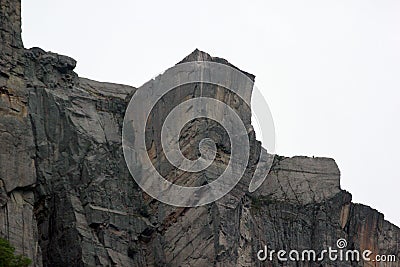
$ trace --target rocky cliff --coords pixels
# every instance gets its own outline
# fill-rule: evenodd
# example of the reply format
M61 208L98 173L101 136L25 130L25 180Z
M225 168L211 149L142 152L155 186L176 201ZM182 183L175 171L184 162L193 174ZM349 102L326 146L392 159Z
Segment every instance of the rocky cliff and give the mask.
M161 123L174 105L201 94L211 96L232 106L245 123L251 148L250 161L243 178L231 192L213 204L195 208L179 208L160 203L144 193L133 180L126 166L121 145L121 133L125 110L131 97L138 89L129 86L98 82L79 77L74 71L76 61L68 57L44 51L38 48L24 49L21 39L20 0L0 0L0 235L9 239L19 253L25 254L33 260L35 266L400 266L400 229L384 220L384 216L371 208L351 202L351 195L340 188L340 171L333 159L300 157L288 158L276 156L268 177L257 191L249 193L247 189L262 147L256 139L251 124L251 109L230 92L212 85L194 84L182 87L168 95L154 109L148 126L146 146L153 163L167 179L193 186L206 183L224 171L230 155L230 144L221 126L214 122L200 119L190 122L182 132L181 147L188 158L195 158L198 153L196 144L205 136L212 136L217 143L217 160L206 170L197 174L181 173L167 162L159 140ZM272 261L258 261L257 252L265 246L272 250L322 250L335 245L339 238L347 239L347 249L369 250L375 255L395 255L398 260L390 263L357 261L332 262L328 260L297 262L283 262L274 257ZM230 65L227 61L196 50L181 62L200 61L213 61ZM245 73L249 78L254 79L253 75Z

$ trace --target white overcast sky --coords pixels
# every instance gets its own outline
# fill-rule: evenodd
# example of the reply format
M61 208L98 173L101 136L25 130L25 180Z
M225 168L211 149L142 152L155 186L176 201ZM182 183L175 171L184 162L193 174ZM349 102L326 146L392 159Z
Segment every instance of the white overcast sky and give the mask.
M342 175L341 182L342 188L352 193L354 202L366 204L384 213L386 219L400 226L399 176L400 127L399 123L400 105L400 0L313 0L245 1L219 0L187 1L69 0L22 0L23 16L23 39L26 47L37 46L47 50L71 56L78 61L76 71L81 76L97 80L122 83L138 87L151 78L179 61L196 48L226 59L240 68L256 75L256 84L266 98L274 118L277 136L277 153L286 156L302 155L332 157L339 165Z

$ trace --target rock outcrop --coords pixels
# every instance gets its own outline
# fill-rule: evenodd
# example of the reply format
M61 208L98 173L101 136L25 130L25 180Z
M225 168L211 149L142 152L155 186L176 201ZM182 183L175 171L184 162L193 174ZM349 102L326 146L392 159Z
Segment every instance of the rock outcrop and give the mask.
M201 85L202 93L231 105L245 122L251 147L251 160L244 177L230 193L213 204L195 208L177 208L163 204L145 195L132 178L126 166L121 145L121 134L124 115L130 97L139 89L130 86L98 82L79 77L74 71L76 61L69 57L43 51L39 48L24 49L21 41L20 0L0 0L0 212L0 235L9 239L19 253L25 254L33 260L35 266L357 266L400 266L400 229L384 220L383 215L369 207L351 203L351 195L340 188L340 172L333 159L300 157L288 158L276 156L268 177L257 191L249 193L247 188L262 148L251 126L251 109L230 92L210 85ZM191 121L182 132L181 147L188 158L195 158L198 153L197 144L203 137L211 135L217 142L217 161L203 172L194 174L181 172L166 162L159 139L160 126L167 113L176 104L199 95L199 84L191 84L171 93L154 109L148 129L148 153L156 167L167 179L188 185L200 185L218 176L229 162L230 144L222 128L216 123L200 119ZM326 259L313 262L281 262L276 259L262 262L257 259L257 252L265 246L271 249L321 250L336 246L336 241L341 238L347 239L349 249L371 250L374 255L396 255L397 262L383 263L360 261L333 263ZM181 62L200 60L232 65L223 59L213 57L196 49ZM243 72L253 80L253 75Z

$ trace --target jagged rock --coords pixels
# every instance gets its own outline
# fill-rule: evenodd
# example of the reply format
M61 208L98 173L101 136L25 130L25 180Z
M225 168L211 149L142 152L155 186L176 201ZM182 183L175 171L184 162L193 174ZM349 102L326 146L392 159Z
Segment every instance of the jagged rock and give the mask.
M194 174L181 172L169 164L163 154L159 138L162 121L175 104L199 95L199 85L203 95L213 97L233 106L245 123L249 136L251 160L243 178L229 194L212 204L196 208L177 208L160 203L143 193L132 178L126 166L121 147L121 135L124 113L130 98L138 89L129 86L98 82L79 77L74 71L76 61L68 57L45 51L39 48L24 49L20 37L20 0L0 0L0 52L0 234L9 239L17 251L33 259L34 266L285 266L329 266L330 262L278 262L276 258L271 262L257 261L256 252L266 244L270 249L310 249L321 250L334 245L339 238L346 238L349 248L370 249L375 254L394 254L400 259L400 229L384 220L383 215L368 207L352 203L350 194L340 189L340 172L333 159L300 157L288 158L276 156L273 166L266 180L256 192L248 193L248 186L262 148L252 128L250 108L228 91L208 84L195 84L184 86L168 95L156 106L151 115L146 142L149 155L158 169L167 179L188 185L199 185L216 178L224 170L229 159L231 142L219 124L200 119L191 122L182 130L181 148L189 159L198 156L197 143L207 135L217 141L217 160L205 171ZM235 67L224 59L212 57L206 53L196 50L179 63L197 60L213 61ZM345 262L339 266L370 266L365 262ZM255 75L244 72L252 81ZM400 266L396 263L376 266Z

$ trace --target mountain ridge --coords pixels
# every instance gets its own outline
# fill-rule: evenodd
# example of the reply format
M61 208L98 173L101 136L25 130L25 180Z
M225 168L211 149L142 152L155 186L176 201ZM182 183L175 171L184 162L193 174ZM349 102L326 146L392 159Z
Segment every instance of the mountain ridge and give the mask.
M332 158L288 157L277 156L268 177L257 191L249 193L247 189L262 147L251 127L251 109L242 102L234 106L248 128L251 151L250 163L243 178L229 194L212 204L195 208L177 208L160 203L143 193L132 178L126 166L121 147L121 136L124 113L131 96L140 88L130 86L98 82L79 77L74 71L76 64L74 59L37 48L24 49L21 36L20 0L0 0L0 138L0 235L10 240L18 252L31 258L36 266L280 266L284 264L275 258L270 262L258 262L257 253L265 245L272 249L313 249L320 251L328 246L335 247L337 239L346 238L349 248L372 251L374 255L395 255L400 259L400 228L384 220L384 215L369 207L351 202L351 194L340 188L340 170ZM219 160L212 165L211 169L199 174L182 173L177 180L177 172L162 156L159 140L160 123L169 109L187 98L200 95L194 84L165 97L167 105L159 105L153 110L148 155L168 179L196 186L219 175L229 160L229 142L218 125L203 121L193 121L183 130L182 150L187 151L189 158L198 152L192 144L211 134L217 138ZM204 93L228 104L232 103L233 93L211 85L203 85ZM179 63L201 60L213 61L235 67L229 62L196 49ZM287 262L288 266L337 266L326 259L322 261L301 263ZM339 266L371 266L369 262L341 262ZM400 266L399 261L390 263L374 263L374 266ZM241 71L253 80L255 76Z

